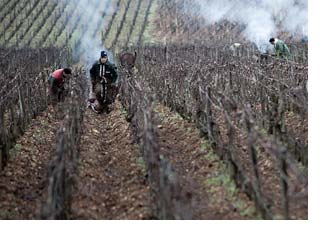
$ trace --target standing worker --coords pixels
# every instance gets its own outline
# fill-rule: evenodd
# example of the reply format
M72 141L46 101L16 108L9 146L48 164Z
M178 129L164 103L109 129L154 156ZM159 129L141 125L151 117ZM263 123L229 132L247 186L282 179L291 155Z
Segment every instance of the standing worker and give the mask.
M90 70L91 83L90 90L90 100L89 98L90 106L95 112L100 113L103 111L105 106L107 106L107 112L109 111L109 107L114 101L118 91L117 85L116 81L118 77L116 69L116 66L108 61L108 55L106 51L101 51L99 60L95 62ZM103 83L107 88L103 89Z
M272 38L268 41L273 45L274 45L275 51L278 58L283 58L289 60L291 60L292 59L291 54L288 47L282 40L276 38Z

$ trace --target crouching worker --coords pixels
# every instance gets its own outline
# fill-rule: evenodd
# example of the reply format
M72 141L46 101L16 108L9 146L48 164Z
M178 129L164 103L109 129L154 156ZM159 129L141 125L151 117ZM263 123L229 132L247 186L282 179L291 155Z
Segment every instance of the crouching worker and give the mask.
M49 86L49 91L51 99L54 102L59 102L64 100L64 96L66 95L65 87L64 87L69 80L71 79L72 75L72 70L69 68L65 68L63 69L59 69L53 72L50 76L48 80Z
M116 66L108 61L108 56L106 51L101 51L99 60L95 62L90 70L91 83L90 84L90 90L89 105L95 112L100 113L106 110L108 113L110 110L110 106L115 100L116 96L118 92L117 82L117 75Z
M274 45L274 47L276 54L277 57L280 58L288 60L292 60L292 57L290 51L288 47L282 40L275 38L270 38L269 42L273 45Z

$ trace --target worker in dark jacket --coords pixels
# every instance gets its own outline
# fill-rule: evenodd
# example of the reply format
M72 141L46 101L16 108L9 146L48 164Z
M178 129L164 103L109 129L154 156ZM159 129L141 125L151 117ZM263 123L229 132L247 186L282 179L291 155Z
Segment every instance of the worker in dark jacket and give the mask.
M107 106L113 103L117 94L117 87L116 83L118 75L117 76L116 66L108 61L108 56L106 51L101 51L100 57L98 61L94 63L90 71L91 82L90 91L90 100L89 98L91 108L95 111L99 113L102 111L104 106Z
M51 100L55 102L58 101L62 101L63 99L65 89L64 85L67 81L68 82L72 75L72 70L69 68L65 68L63 69L59 69L53 72L50 76L48 80L49 86L49 91L51 98Z

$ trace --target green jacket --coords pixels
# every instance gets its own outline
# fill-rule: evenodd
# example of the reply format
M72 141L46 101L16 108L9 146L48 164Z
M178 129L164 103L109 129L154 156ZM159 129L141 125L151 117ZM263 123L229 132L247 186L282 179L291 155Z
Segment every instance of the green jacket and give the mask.
M275 48L276 54L278 58L283 58L291 60L291 54L288 47L283 41L278 39L274 46L275 46Z

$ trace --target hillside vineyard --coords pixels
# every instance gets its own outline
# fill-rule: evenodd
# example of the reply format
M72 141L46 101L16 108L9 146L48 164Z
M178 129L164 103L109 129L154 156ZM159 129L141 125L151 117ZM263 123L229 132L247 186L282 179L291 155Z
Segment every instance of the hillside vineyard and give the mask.
M0 155L0 219L53 219L82 220L91 219L164 220L231 220L280 219L308 220L308 5L306 0L288 1L244 0L240 1L208 0L58 0L54 1L36 0L0 0Z

